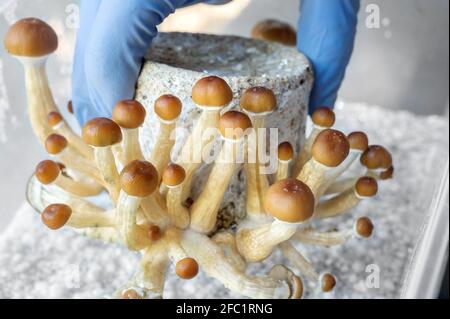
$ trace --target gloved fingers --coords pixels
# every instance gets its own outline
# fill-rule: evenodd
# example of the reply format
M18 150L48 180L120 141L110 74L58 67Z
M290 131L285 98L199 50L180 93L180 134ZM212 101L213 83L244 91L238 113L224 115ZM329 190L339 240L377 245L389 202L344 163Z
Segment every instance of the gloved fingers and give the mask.
M86 81L93 109L86 113L90 118L99 116L110 117L114 106L119 100L134 98L135 86L144 57L153 39L157 34L156 26L160 24L168 15L174 12L177 7L182 6L185 0L126 0L108 0L101 3L91 35L85 53L85 65ZM86 117L82 122L87 121Z
M80 8L80 26L77 35L72 75L72 99L74 111L79 123L82 123L88 116L89 111L91 108L91 104L86 79L84 64L84 55L86 48L101 1L102 0L82 0Z

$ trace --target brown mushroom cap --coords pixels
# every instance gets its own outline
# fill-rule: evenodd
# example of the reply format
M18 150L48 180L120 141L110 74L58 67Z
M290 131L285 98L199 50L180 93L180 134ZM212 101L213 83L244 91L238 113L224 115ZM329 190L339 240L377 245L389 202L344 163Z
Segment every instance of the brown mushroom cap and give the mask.
M151 241L158 241L162 236L162 232L160 227L156 225L151 225L148 230L148 236Z
M282 142L284 143L280 143L278 147L278 159L281 161L291 161L294 155L294 150L292 145L288 142Z
M362 132L351 132L347 137L348 140L350 145L350 148L356 150L363 151L363 152L367 150L369 146L369 143L368 138L366 134Z
M327 128L331 128L335 123L335 113L330 108L326 107L320 107L315 110L311 117L313 122L316 126Z
M184 181L186 176L184 168L179 165L175 164L169 164L165 169L162 176L162 182L166 185L170 187L174 187L180 185Z
M199 268L198 264L195 259L191 258L186 258L179 260L176 264L175 269L176 273L180 278L185 279L191 279L195 277L198 274Z
M244 113L237 111L228 111L222 115L219 121L219 130L223 138L232 139L237 140L243 137L247 129L252 128L252 123L249 117Z
M349 143L346 137L342 132L335 130L330 129L326 129L320 133L316 138L313 144L312 149L312 155L316 161L328 167L336 167L340 165L347 157L349 153L350 147Z
M301 299L303 294L303 283L300 277L296 276L292 271L283 265L279 264L274 266L269 272L269 276L275 280L284 281L287 283L290 290L290 294L289 299Z
M252 38L275 42L290 46L295 46L297 42L297 35L295 29L290 25L284 22L272 19L267 19L257 23L253 28L251 32Z
M277 100L275 95L272 90L264 87L253 87L246 90L243 94L240 100L240 107L247 112L256 114L261 113L266 113L273 112L277 105Z
M74 114L73 103L71 100L69 101L68 101L67 105L67 109L69 113Z
M117 103L113 110L112 115L113 121L117 123L121 127L127 129L135 129L141 126L144 122L146 115L146 110L142 104L135 100L124 100Z
M378 191L378 184L376 180L374 178L366 176L367 177L362 177L358 179L355 186L355 190L360 197L372 197L376 195Z
M333 275L329 273L324 273L326 274L321 275L321 290L324 292L331 292L334 288L336 285L336 279Z
M50 112L47 117L47 122L50 127L53 127L57 125L63 121L63 119L62 115L58 112L54 111L55 112Z
M39 182L45 185L51 184L53 182L57 179L61 172L60 166L56 162L49 160L44 160L38 164L35 170L35 175Z
M372 222L369 218L365 217L361 217L356 221L355 226L355 231L357 235L363 238L370 238L373 232L374 226Z
M131 162L123 168L120 174L120 181L122 189L130 196L141 197L145 197L149 195L155 191L158 185L158 173L155 167L150 163L146 161L135 160Z
M390 153L382 146L376 145L372 145L362 154L360 160L361 164L372 170L377 169L389 169L392 165L392 157Z
M182 109L182 103L179 98L173 95L167 94L161 96L155 101L154 108L155 113L157 114L159 118L165 121L175 121L180 116Z
M381 172L379 175L379 176L381 180L385 180L392 179L394 175L395 170L394 166L391 166L390 168L386 170Z
M142 297L136 290L132 289L128 289L122 292L122 299L143 299Z
M45 209L41 214L41 219L44 224L49 228L53 230L59 229L65 225L69 219L72 213L72 211L70 207L64 204L52 204L45 208Z
M52 134L47 137L47 138L45 142L45 146L46 150L49 154L55 155L60 153L67 147L68 143L67 139L63 136L58 134Z
M231 89L227 83L222 79L216 76L209 76L201 79L195 84L192 90L192 98L195 103L200 106L207 107L225 107L232 101L233 97L233 93Z
M41 57L52 53L58 48L58 39L54 30L45 22L36 18L28 18L17 21L10 27L4 39L4 46L9 53L15 56L34 57Z
M92 146L97 147L104 147L113 145L121 142L122 138L122 133L120 127L113 121L107 118L94 118L86 123L82 130L82 137L85 143Z
M264 207L266 211L279 220L290 223L299 223L307 221L313 216L315 205L315 201L313 193L307 185L296 179L290 178L278 182L272 185L267 191L264 200Z

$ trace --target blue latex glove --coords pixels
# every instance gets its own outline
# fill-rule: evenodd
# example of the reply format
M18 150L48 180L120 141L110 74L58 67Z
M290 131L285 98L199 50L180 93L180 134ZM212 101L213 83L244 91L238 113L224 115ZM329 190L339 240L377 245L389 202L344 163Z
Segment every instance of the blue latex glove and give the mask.
M315 82L309 105L310 114L318 107L322 106L333 107L337 97L337 93L345 74L345 70L352 54L357 22L357 16L360 5L360 0L303 0L301 3L301 13L298 28L298 49L308 57L313 65L315 76Z
M125 0L81 0L81 18L75 54L73 76L73 105L78 121L82 125L89 119L100 116L110 117L113 107L119 100L133 98L137 80L144 56L157 32L156 26L178 8L201 2L213 4L223 4L230 0ZM299 49L309 57L313 64L316 74L316 83L311 102L312 108L322 105L332 106L333 104L352 50L359 0L302 0L302 14L299 24Z

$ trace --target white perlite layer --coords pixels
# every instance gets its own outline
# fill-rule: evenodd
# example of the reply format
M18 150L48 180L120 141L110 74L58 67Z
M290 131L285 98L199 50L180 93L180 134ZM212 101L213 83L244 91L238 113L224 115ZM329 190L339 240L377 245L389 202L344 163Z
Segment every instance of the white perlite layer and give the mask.
M400 294L404 275L410 266L412 253L424 223L431 213L429 207L448 157L448 120L438 117L419 117L406 112L388 111L380 108L361 105L347 105L337 109L337 121L339 128L347 132L364 129L370 135L371 143L384 145L392 151L396 166L395 179L381 184L379 196L372 201L364 202L356 208L351 216L345 216L319 225L321 229L350 227L354 217L367 215L373 219L375 226L374 237L366 241L351 241L340 247L327 249L319 247L299 246L319 271L330 271L338 277L338 284L334 293L330 295L323 295L314 290L305 279L306 289L305 298L397 298ZM107 296L127 281L138 266L138 255L116 245L105 244L80 236L70 229L51 231L41 224L39 216L26 204L18 213L6 232L0 235L0 298L101 298ZM186 281L177 278L170 268L165 291L165 298L237 298L241 296L230 294L219 282L200 273L194 280ZM365 284L367 265L376 264L380 270L380 288L369 290ZM252 265L252 272L265 273L275 264L283 261L277 253L261 265Z
M153 110L154 101L163 94L172 94L182 99L183 109L179 122L180 133L190 133L201 112L191 100L191 90L196 81L207 75L216 75L224 78L233 90L234 98L227 110L239 108L239 99L245 89L254 86L264 86L273 90L278 99L278 109L268 117L267 128L278 128L279 142L288 141L297 146L303 141L306 121L308 100L313 81L313 75L308 60L294 48L252 39L230 36L220 36L201 34L173 33L161 33L153 44L146 62L139 78L136 97L147 109L147 119L141 131L141 143L146 154L151 152L159 127L159 122ZM245 174L236 174L221 206L221 215L226 215L232 211L240 217L245 213L245 200L237 195L245 192ZM200 192L208 175L203 167L196 175L194 189L194 197ZM187 138L187 134L180 134L177 138L177 144L172 154L175 161L179 149Z

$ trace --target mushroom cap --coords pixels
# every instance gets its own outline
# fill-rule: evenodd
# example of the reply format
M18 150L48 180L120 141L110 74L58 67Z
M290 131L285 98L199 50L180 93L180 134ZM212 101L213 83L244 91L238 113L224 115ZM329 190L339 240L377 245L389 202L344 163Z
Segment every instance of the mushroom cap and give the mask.
M377 182L374 178L366 176L364 177L359 178L355 185L355 190L360 197L372 197L376 195L378 191L378 184Z
M252 29L251 34L252 38L275 42L290 46L295 46L297 42L297 35L295 29L290 25L284 22L272 19L267 19L257 23Z
M321 286L322 293L323 292L331 292L334 288L336 285L336 279L332 274L328 273L325 273L320 276Z
M41 219L44 224L49 228L53 230L59 229L65 225L69 219L72 213L72 209L68 205L62 204L52 204L47 206L41 214Z
M53 182L57 179L61 172L61 170L60 166L56 162L49 160L44 160L39 163L36 167L35 171L35 175L39 182L45 185L51 184Z
M265 195L264 202L264 207L266 211L279 220L290 223L301 223L307 221L313 216L315 205L315 199L313 193L307 185L296 179L290 178L288 179L282 180L270 186Z
M122 170L120 174L120 181L122 189L130 196L141 197L145 197L153 193L156 189L158 185L158 173L156 169L150 162L138 160L135 160L126 165Z
M392 165L392 157L390 153L382 146L376 145L372 145L362 154L360 160L361 164L365 166L369 169L389 169Z
M390 168L386 170L381 172L379 175L379 176L381 180L385 180L392 179L394 176L395 169L394 166L391 166Z
M223 138L238 140L244 136L246 130L252 127L252 123L249 117L244 113L237 111L229 111L225 113L220 117L218 128Z
M311 117L313 122L316 126L327 128L331 128L335 123L335 114L333 110L331 108L327 107L321 107L316 109L313 113Z
M192 91L192 98L195 103L200 106L207 107L225 107L232 101L233 97L233 93L226 81L216 76L209 76L201 79L193 86Z
M182 109L182 103L179 98L175 96L170 94L166 94L161 96L155 101L154 108L155 113L157 114L159 118L165 121L175 121L180 116Z
M127 129L135 129L141 126L144 122L146 115L146 111L143 105L139 102L135 100L124 100L118 102L114 108L112 114L113 121L117 123L121 127Z
M330 129L326 129L319 133L314 142L312 148L312 155L316 161L328 167L336 167L340 165L347 157L349 153L350 147L349 143L346 137L342 132L335 130Z
M135 289L129 288L131 289L127 289L122 292L122 299L143 299L143 298Z
M301 299L303 294L303 283L300 277L296 276L292 271L283 265L278 264L271 269L268 276L276 280L283 281L287 283L290 290L290 294L289 299Z
M162 236L162 232L160 227L156 225L151 225L148 230L148 236L151 241L158 241Z
M355 231L357 235L358 236L362 238L370 238L373 232L374 226L372 222L369 218L365 217L360 217L355 223Z
M350 145L350 149L358 150L363 151L363 152L367 150L369 146L369 141L367 135L363 132L351 132L347 137L348 140Z
M185 179L186 175L184 168L182 166L175 164L169 164L165 169L162 176L162 182L166 185L170 187L174 187L179 185L183 183Z
M294 150L292 144L288 142L282 142L284 143L280 143L278 147L278 159L281 161L291 161L294 155Z
M67 109L69 113L74 114L73 103L71 100L69 101L68 101L67 105Z
M120 127L113 121L107 118L94 118L86 123L82 130L82 137L85 143L92 146L97 147L105 147L113 145L122 141L122 133Z
M55 155L60 153L67 147L68 143L67 139L63 136L58 134L53 133L46 138L45 145L46 151L50 154Z
M175 269L176 273L180 278L185 279L191 279L195 277L198 274L199 268L197 261L195 259L187 257L180 260L176 263Z
M33 57L39 57L48 55L54 52L58 46L58 39L56 33L48 24L41 20L36 18L26 18L18 21L10 27L4 39L4 45L7 51L14 56Z
M240 100L240 107L247 112L256 114L273 112L277 105L277 100L275 95L272 90L264 87L258 86L260 87L252 87L246 90L243 94Z
M59 112L53 111L54 112L50 112L47 116L47 122L50 127L53 127L57 125L63 121L63 117L62 116Z

